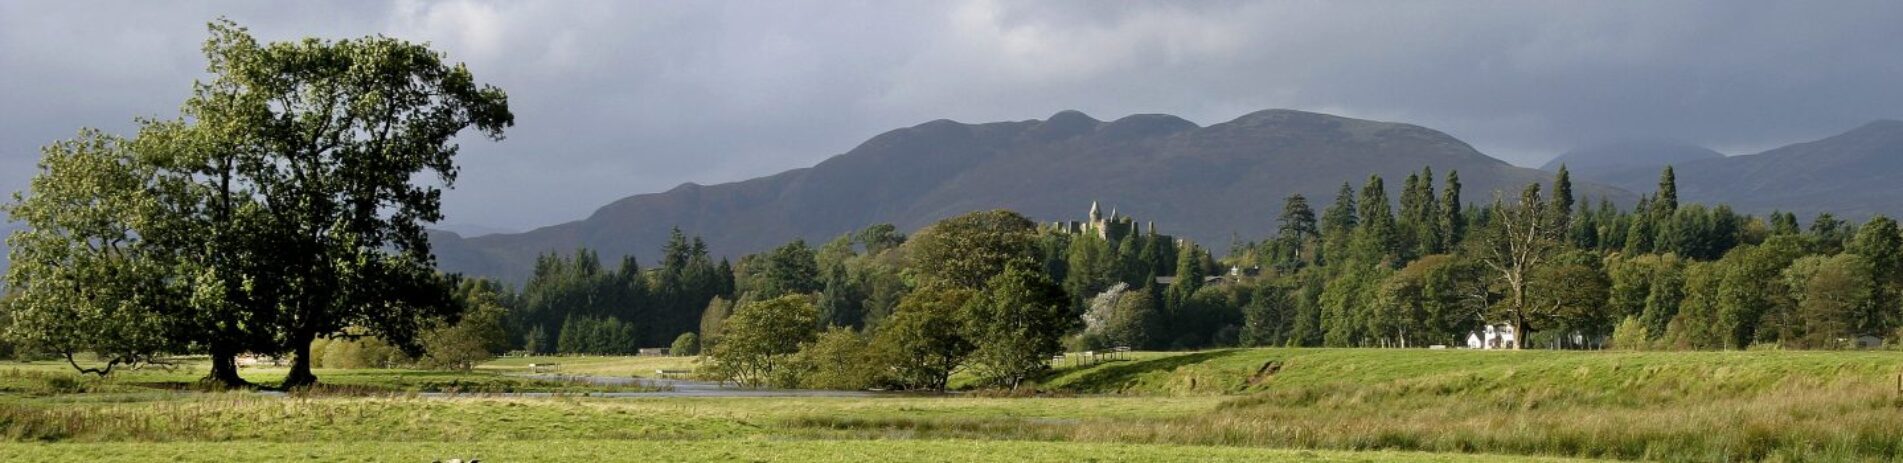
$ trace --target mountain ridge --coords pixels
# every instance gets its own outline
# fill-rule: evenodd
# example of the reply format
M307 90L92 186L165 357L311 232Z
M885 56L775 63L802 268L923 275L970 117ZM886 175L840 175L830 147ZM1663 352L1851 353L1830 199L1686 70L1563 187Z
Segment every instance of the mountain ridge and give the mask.
M1043 120L967 123L941 119L884 132L815 165L742 181L711 185L685 183L663 192L632 195L606 204L586 218L520 233L467 237L437 231L437 250L443 269L514 280L523 280L537 255L589 247L611 260L624 255L653 256L673 226L705 238L716 255L733 256L760 251L797 238L820 241L876 223L891 223L908 232L945 217L975 210L1009 208L1043 222L1080 219L1093 200L1156 223L1161 231L1223 248L1232 237L1258 238L1268 233L1285 195L1301 192L1319 207L1328 203L1343 182L1359 187L1372 173L1386 177L1390 197L1398 197L1402 179L1426 166L1442 177L1450 170L1460 171L1466 203L1490 201L1492 190L1551 180L1549 174L1488 157L1454 136L1418 125L1364 120L1289 109L1268 109L1205 126L1166 114L1134 114L1106 122L1074 110L1060 111ZM1581 183L1579 195L1627 200L1631 194L1609 187Z
M1724 202L1742 212L1763 214L1774 210L1793 212L1806 219L1820 212L1829 212L1845 218L1859 219L1878 214L1895 216L1903 213L1903 206L1895 200L1903 197L1903 186L1891 180L1903 170L1903 120L1879 119L1841 133L1820 139L1790 144L1757 153L1686 162L1674 166L1680 200L1692 202ZM1624 172L1595 177L1580 177L1638 192L1648 192L1654 189L1658 173L1654 172Z

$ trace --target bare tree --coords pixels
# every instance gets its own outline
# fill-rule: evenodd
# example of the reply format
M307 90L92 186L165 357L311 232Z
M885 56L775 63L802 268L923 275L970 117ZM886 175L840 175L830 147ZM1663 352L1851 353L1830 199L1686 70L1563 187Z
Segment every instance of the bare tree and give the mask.
M1530 277L1535 269L1559 248L1559 228L1549 209L1542 201L1539 184L1531 184L1524 189L1518 202L1509 207L1497 194L1493 206L1493 214L1485 237L1480 240L1480 260L1498 274L1507 291L1506 307L1501 308L1513 324L1514 333L1513 349L1522 349L1529 322L1536 314L1536 308L1530 307L1527 292Z

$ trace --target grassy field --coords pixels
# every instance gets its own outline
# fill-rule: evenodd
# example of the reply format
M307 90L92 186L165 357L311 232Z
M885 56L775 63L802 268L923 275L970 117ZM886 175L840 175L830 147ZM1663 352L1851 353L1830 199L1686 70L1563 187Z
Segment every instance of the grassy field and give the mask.
M494 461L591 459L602 456L682 461L1032 461L1525 461L1529 458L1592 458L1682 461L1888 461L1903 456L1903 397L1897 389L1903 354L1886 352L1507 352L1323 349L1251 349L1169 354L1139 353L1131 360L1060 368L1038 381L1045 394L1017 399L973 394L860 398L602 398L573 394L535 399L485 393L427 397L402 392L426 383L512 384L530 363L555 363L557 373L624 377L693 367L692 359L581 357L503 359L464 374L395 370L319 371L322 379L386 393L314 393L286 396L249 392L199 393L164 387L202 374L202 370L140 371L107 381L74 380L61 364L0 364L0 438L0 461L89 461L121 454L193 461L287 458L351 461L413 461L476 457ZM255 381L271 381L281 370L246 370Z
M454 458L501 462L532 461L643 462L852 462L893 461L913 463L986 462L1011 463L1129 462L1370 463L1399 462L1451 463L1458 462L1553 462L1573 460L1495 456L1431 454L1407 452L1354 452L1287 450L1199 446L1003 441L918 440L900 441L742 440L647 441L641 440L556 440L528 443L501 441L462 443L400 442L325 443L320 445L235 442L73 444L66 443L0 445L0 461L95 462L202 461L206 462L303 460L333 462L440 461Z

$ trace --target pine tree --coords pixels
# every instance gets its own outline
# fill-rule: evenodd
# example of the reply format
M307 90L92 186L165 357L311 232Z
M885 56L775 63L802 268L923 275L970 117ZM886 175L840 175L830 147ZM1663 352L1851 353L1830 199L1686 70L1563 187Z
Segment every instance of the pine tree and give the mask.
M1570 174L1566 166L1562 164L1555 175L1550 202L1549 216L1553 222L1554 229L1562 232L1570 229L1574 202Z
M1397 266L1402 263L1400 255L1394 218L1390 211L1390 206L1381 177L1372 175L1361 191L1360 208L1360 225L1356 228L1349 252L1351 258L1360 260L1364 263L1382 263L1391 267Z
M1466 221L1463 215L1461 199L1461 185L1457 171L1449 171L1440 203L1439 219L1442 242L1441 249L1447 251L1453 251L1464 239Z
M1444 241L1445 231L1441 222L1441 205L1435 194L1431 167L1423 167L1419 188L1420 202L1419 209L1415 214L1415 220L1419 225L1416 238L1416 255L1422 256L1442 253L1447 251Z
M1658 188L1653 206L1663 213L1668 214L1675 212L1679 204L1677 195L1675 175L1673 167L1669 165L1664 167L1661 173Z
M1324 243L1322 255L1317 259L1324 266L1343 259L1347 256L1348 245L1353 231L1358 227L1357 206L1354 199L1355 191L1348 183L1343 183L1334 203L1325 209L1321 223L1321 237Z
M1421 254L1417 252L1421 247L1418 241L1425 224L1420 218L1425 206L1421 188L1422 184L1419 174L1410 174L1404 181L1400 202L1400 210L1396 217L1396 246L1401 252L1402 260L1409 260Z
M1273 264L1314 264L1314 257L1306 251L1319 236L1315 215L1303 195L1295 194L1287 197L1281 214L1278 220L1279 229L1277 239L1285 255L1273 256L1279 261Z

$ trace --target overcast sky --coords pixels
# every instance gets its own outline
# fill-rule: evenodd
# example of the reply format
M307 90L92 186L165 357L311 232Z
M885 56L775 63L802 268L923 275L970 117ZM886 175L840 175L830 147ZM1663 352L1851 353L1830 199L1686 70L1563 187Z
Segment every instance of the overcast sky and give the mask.
M1262 108L1290 108L1424 125L1451 133L1495 157L1531 167L1578 145L1632 138L1671 138L1740 154L1830 135L1875 119L1903 117L1903 2L1361 2L833 1L698 2L483 1L326 3L302 2L0 2L0 192L24 188L40 146L90 125L125 134L136 116L172 117L205 66L199 51L207 20L226 15L267 40L381 34L428 42L509 93L518 124L503 143L466 140L459 188L448 195L446 211L454 228L519 230L575 219L614 199L692 181L711 185L814 164L883 131L941 118L970 122L1043 118L1061 109L1077 109L1106 120L1136 113L1170 113L1207 126Z

